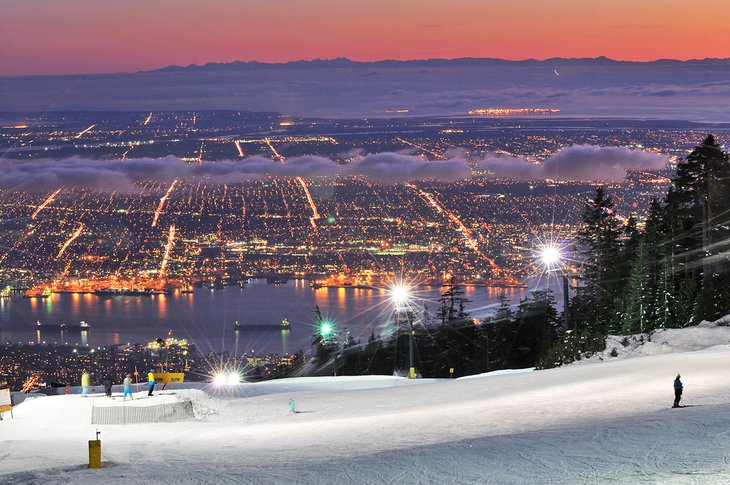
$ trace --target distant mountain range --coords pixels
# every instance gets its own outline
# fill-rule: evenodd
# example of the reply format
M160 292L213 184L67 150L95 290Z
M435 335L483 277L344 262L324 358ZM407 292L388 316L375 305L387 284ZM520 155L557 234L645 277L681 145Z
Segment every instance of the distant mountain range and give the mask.
M96 75L0 77L0 108L4 111L91 110L185 110L228 109L252 111L272 111L301 116L324 117L360 117L466 115L469 110L489 108L543 108L561 110L556 116L587 117L627 117L730 121L730 59L660 60L649 62L618 61L599 58L529 60L515 61L488 58L434 59L429 60L360 62L342 58L270 64L252 61L169 67L145 72Z
M348 68L371 67L491 67L518 66L532 66L548 64L561 66L566 65L582 66L601 65L633 65L637 66L648 65L673 66L684 65L698 66L719 65L730 66L730 58L709 58L683 61L674 59L661 59L647 62L614 60L604 56L593 58L564 58L558 57L541 60L534 59L516 60L509 60L497 58L466 58L444 59L356 61L345 58L302 60L277 63L269 63L257 61L235 61L224 63L207 63L203 65L192 64L185 66L173 65L145 72L177 72L211 70L226 71L246 69L258 69L303 68L316 67L323 68L344 67Z

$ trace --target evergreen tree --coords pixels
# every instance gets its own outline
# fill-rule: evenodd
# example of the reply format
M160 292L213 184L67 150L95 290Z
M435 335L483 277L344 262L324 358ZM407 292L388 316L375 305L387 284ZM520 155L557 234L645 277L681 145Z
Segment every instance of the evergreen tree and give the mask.
M647 316L651 306L652 300L652 296L650 287L651 283L649 272L648 252L646 248L646 241L642 238L639 243L635 256L625 294L625 307L622 316L622 323L621 330L623 334L631 334L643 332L649 329L649 322Z
M646 287L645 292L648 298L644 315L646 330L650 330L667 327L668 321L670 317L669 304L673 294L671 273L672 269L669 263L668 245L665 240L665 232L662 220L664 216L662 207L656 198L652 198L649 209L649 213L641 237L646 265Z
M497 309L494 315L484 321L482 327L483 348L485 364L485 371L506 368L508 364L509 349L514 339L514 314L509 304L510 300L503 293L500 297L500 305Z
M315 304L314 311L314 323L315 333L313 334L312 343L315 347L315 355L317 363L320 367L325 365L337 347L336 340L322 333L322 326L324 322L319 306Z
M535 366L542 355L547 354L553 344L558 338L562 330L562 323L555 308L555 301L550 291L536 290L530 296L521 301L516 317L516 327L509 355L509 366L518 368Z
M620 309L619 304L621 292L620 264L622 253L621 239L622 229L615 212L615 205L611 197L607 196L603 187L598 187L593 200L587 203L584 211L582 225L577 237L579 249L584 256L580 275L581 283L570 309L571 318L578 322L591 326L598 334L618 330L619 321L618 316Z
M685 303L697 301L697 317L701 319L715 319L728 312L730 302L725 298L726 288L730 280L730 269L723 254L730 248L727 220L730 209L730 188L728 184L730 177L730 166L727 155L716 142L711 134L685 158L678 163L672 186L666 198L666 223L669 228L672 261L676 261L677 276L675 290L678 296L676 309L684 315L676 314L677 324L687 325Z
M454 277L450 278L449 283L443 285L444 290L442 292L439 299L439 309L436 316L440 321L443 324L453 321L458 321L467 319L469 315L465 310L465 304L471 302L465 296L465 292L463 286L457 284Z
M626 281L636 255L641 240L642 234L638 227L638 222L636 216L632 213L629 217L623 229L623 235L624 237L622 261L623 266L621 272L622 275L626 276Z

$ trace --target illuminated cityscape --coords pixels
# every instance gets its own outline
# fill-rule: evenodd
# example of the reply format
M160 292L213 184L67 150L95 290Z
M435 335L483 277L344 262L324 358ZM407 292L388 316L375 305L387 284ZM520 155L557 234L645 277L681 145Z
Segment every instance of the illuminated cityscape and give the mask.
M5 187L0 194L0 249L2 285L34 296L46 289L56 292L92 292L112 288L147 290L161 293L209 283L242 284L250 277L303 277L325 285L382 285L404 256L420 282L438 285L453 275L463 283L499 286L519 285L534 271L523 253L533 239L551 231L568 237L574 229L585 199L601 181L515 180L491 176L475 167L473 177L449 182L414 180L408 183L378 183L359 176L257 177L229 183L154 178L141 180L134 191L69 185L47 191ZM472 160L489 153L509 154L539 163L569 144L590 144L637 148L673 157L685 152L702 129L688 125L656 128L645 122L615 121L599 131L581 126L591 122L517 120L506 122L477 118L406 120L319 120L234 112L197 113L115 113L106 115L70 113L10 117L0 129L0 147L15 158L32 160L68 157L131 160L173 155L191 164L259 155L286 166L288 158L317 155L346 165L358 152L410 152L424 160L443 160L457 146ZM624 218L633 213L642 216L650 198L662 192L669 180L663 170L636 170L624 180L607 182Z
M588 2L575 0L408 2L377 0L106 2L4 1L0 25L0 483L291 484L643 484L730 483L730 173L730 4L729 0Z

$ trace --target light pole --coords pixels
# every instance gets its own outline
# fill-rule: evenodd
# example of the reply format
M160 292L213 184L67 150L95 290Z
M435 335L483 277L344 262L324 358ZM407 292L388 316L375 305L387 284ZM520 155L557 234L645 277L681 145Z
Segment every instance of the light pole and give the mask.
M414 339L413 316L413 312L410 307L413 300L413 296L410 287L403 284L397 284L390 287L390 298L395 307L398 324L400 325L400 316L402 311L405 310L406 322L407 322L409 339L409 379L415 379L417 376L415 368L414 355Z
M409 379L415 379L416 375L414 359L414 332L412 315L412 311L408 310L407 313L407 318L409 334Z
M561 247L552 243L547 243L539 246L537 251L540 262L546 272L558 271L561 270L562 283L563 289L563 312L564 320L563 324L566 331L569 327L569 282L567 272L563 270L563 265L565 258Z
M318 331L320 338L321 345L328 345L335 344L334 361L334 376L337 376L338 366L339 341L333 323L328 320L321 320L319 323Z

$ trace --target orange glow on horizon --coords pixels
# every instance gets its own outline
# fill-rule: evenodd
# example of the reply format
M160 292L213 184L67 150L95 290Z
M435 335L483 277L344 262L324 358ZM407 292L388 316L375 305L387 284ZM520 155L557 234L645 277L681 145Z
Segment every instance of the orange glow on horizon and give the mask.
M510 59L607 56L615 59L644 61L662 58L685 59L730 56L730 23L730 3L725 0L698 0L692 4L677 0L658 0L598 2L571 0L495 0L488 2L473 0L402 2L379 0L343 2L335 0L311 0L304 2L209 1L179 0L171 12L168 2L133 0L125 2L92 2L88 0L53 2L29 0L7 4L0 19L0 29L4 34L0 49L0 75L137 71L167 66L248 60L271 62L342 57L359 60L491 57Z

